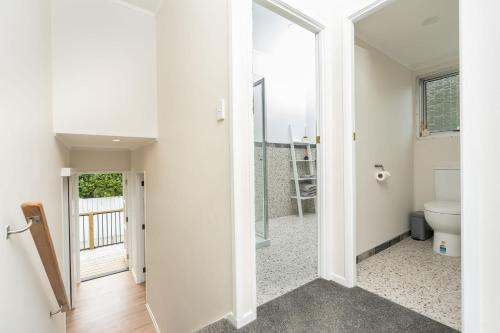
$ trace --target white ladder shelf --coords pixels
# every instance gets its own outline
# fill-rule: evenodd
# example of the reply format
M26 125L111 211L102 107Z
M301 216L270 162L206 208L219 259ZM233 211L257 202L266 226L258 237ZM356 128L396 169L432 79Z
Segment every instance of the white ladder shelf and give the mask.
M308 142L300 142L294 141L294 139L291 125L289 125L288 128L290 140L290 144L291 160L293 172L293 178L290 180L294 181L295 194L290 197L297 200L298 213L302 221L303 217L302 200L313 200L316 208L316 194L311 196L301 196L300 183L308 181L315 185L317 180L315 170L315 160L312 155L311 144ZM308 166L309 174L306 178L304 175L299 175L297 163L306 163ZM298 146L297 150L298 149L305 149L307 154L308 159L297 159L296 150L296 146ZM317 188L316 191L317 194Z

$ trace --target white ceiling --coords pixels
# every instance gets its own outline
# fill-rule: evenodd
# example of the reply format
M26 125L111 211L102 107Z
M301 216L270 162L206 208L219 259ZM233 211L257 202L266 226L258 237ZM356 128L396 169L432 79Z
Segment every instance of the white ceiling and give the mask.
M116 2L133 7L139 9L144 10L153 14L156 14L161 5L162 1L163 0L115 0Z
M56 138L64 144L68 149L83 148L108 149L113 150L133 150L150 144L156 142L157 138L128 137L95 135L74 134L60 133L56 133ZM116 142L112 140L120 140Z
M459 56L459 33L458 0L398 0L356 23L355 28L357 37L409 68L415 70L457 60Z

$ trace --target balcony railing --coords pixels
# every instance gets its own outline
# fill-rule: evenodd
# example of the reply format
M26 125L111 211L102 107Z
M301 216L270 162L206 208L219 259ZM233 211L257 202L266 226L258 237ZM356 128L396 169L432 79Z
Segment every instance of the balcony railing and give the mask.
M80 232L80 250L90 250L101 247L123 243L125 238L124 213L123 208L120 209L82 213L79 214Z

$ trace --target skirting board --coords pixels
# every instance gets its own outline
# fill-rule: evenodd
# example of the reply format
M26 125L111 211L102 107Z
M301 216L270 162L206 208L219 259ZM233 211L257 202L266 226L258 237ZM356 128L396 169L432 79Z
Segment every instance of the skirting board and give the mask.
M356 257L356 263L359 263L364 260L390 247L398 243L402 240L410 236L410 231L408 231L404 233L375 247L360 254Z
M241 328L246 325L250 323L256 319L256 313L254 312L249 312L245 314L242 318L238 319L235 318L232 312L225 317L236 329L237 329Z
M350 287L349 286L345 277L343 277L334 273L331 273L330 278L330 280L343 286L348 287Z
M145 282L144 275L145 274L140 275L142 274L138 275L141 277L138 277L134 270L131 270L134 280L136 284L140 284L144 282Z
M150 318L154 326L156 333L161 333L160 329L152 311L151 310L150 306L146 302L145 306L149 315Z

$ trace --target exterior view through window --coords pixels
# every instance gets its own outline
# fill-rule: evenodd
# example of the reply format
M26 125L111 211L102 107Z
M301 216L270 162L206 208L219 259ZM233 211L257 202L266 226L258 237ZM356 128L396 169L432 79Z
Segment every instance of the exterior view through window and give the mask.
M450 74L443 75L436 77L421 79L420 85L422 97L421 109L421 136L426 136L435 133L458 131L460 130L459 89L459 73L455 72Z

